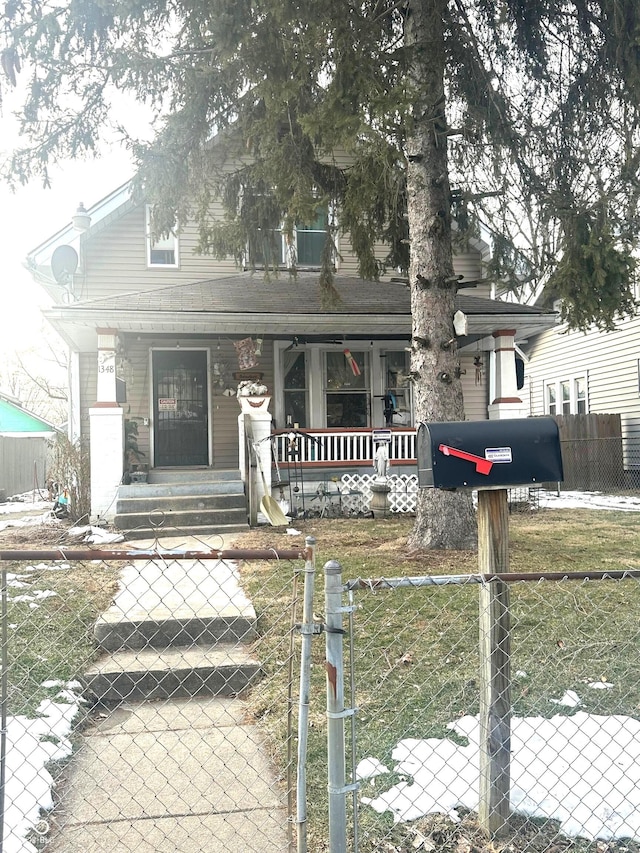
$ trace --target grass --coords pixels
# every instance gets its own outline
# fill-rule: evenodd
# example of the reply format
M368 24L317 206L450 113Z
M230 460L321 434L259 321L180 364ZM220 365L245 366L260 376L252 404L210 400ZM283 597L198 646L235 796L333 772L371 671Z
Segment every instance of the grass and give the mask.
M23 562L6 563L8 582L7 620L8 624L8 713L33 716L41 700L58 692L59 688L43 688L43 682L51 680L70 681L77 679L96 655L96 645L92 635L93 625L98 615L107 607L113 596L119 571L118 567L90 562L76 562L54 570L44 565L35 567Z
M478 588L474 586L441 586L390 591L357 591L353 626L357 716L357 759L371 755L393 768L392 749L401 738L449 735L446 724L464 715L478 713ZM549 702L571 688L584 700L581 709L592 713L640 716L640 683L634 671L640 648L640 580L511 583L513 714L546 716L574 712ZM546 510L510 517L510 566L513 571L577 571L640 568L640 525L634 513L563 510ZM343 567L343 579L476 573L478 557L471 552L408 554L405 545L410 519L338 520L306 522L297 526L303 534L317 537L317 569L330 559L338 559ZM249 698L283 774L287 764L287 676L293 566L247 562L242 566L243 582L259 614L260 639L256 651L265 666L266 677ZM324 638L315 638L313 648L308 774L310 850L324 851L327 806L326 781ZM394 824L390 816L361 808L362 851L416 849L416 825ZM510 841L513 850L556 847L557 828L552 825L534 830L543 840L532 841L532 829L513 826ZM243 547L291 547L291 538L267 528L244 535L238 543ZM322 573L317 571L316 611L323 612ZM611 690L597 690L587 687L593 680L613 683Z

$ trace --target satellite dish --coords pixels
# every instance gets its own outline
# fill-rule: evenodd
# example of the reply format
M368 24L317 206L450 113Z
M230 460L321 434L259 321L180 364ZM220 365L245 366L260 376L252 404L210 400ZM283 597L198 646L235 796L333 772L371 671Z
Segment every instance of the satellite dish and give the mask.
M61 245L56 248L53 253L51 259L51 269L56 282L62 285L68 285L71 281L73 275L77 269L78 265L78 255L74 248L68 245Z

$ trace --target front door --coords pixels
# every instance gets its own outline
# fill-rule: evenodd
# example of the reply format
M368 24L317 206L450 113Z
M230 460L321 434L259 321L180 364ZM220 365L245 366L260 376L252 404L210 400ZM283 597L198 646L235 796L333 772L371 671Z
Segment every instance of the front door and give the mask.
M205 466L209 464L207 372L207 355L205 351L171 350L172 351L153 351L154 460L155 467Z

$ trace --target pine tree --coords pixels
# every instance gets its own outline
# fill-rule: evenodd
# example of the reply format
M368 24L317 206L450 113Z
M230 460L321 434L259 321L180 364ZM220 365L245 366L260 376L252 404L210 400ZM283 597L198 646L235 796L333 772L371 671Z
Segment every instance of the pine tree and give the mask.
M638 129L640 94L640 8L635 0L330 0L320 3L304 0L178 0L174 4L89 0L54 5L11 0L5 6L0 45L5 80L12 84L27 75L23 130L30 143L9 160L4 175L15 182L46 175L48 164L57 158L94 153L109 121L112 93L125 90L158 110L159 131L149 146L128 139L138 161L137 191L153 202L155 227L161 232L190 215L199 218L201 251L235 255L279 218L289 230L331 203L340 211L339 224L351 237L363 277L373 278L392 266L408 269L412 298L412 357L418 421L463 418L462 395L453 352L439 345L453 336L452 216L456 218L458 240L482 225L494 233L494 278L506 286L538 288L563 301L565 318L576 327L609 327L632 307L633 252L639 231ZM462 547L472 540L473 516L468 496L423 493L411 542L416 547ZM229 215L223 223L208 219L211 194L222 193ZM321 279L325 301L336 300L328 249ZM374 254L374 242L384 238L390 250L383 263ZM338 150L349 156L349 168L335 156Z

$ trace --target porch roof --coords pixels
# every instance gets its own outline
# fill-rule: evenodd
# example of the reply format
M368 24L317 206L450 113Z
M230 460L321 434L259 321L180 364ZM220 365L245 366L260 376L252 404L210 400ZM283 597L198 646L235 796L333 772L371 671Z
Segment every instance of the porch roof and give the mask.
M180 335L257 334L278 337L297 335L338 335L353 339L359 337L389 337L408 338L411 330L410 292L405 283L396 281L370 281L338 275L334 282L342 300L330 308L322 308L317 273L299 273L295 279L285 274L266 282L260 273L241 273L182 285L174 285L51 307L43 313L73 349L90 351L96 344L96 327L111 327L128 333ZM462 310L468 317L468 335L460 344L475 342L500 328L515 328L519 341L555 325L557 315L537 308L459 293L456 298L456 308Z

